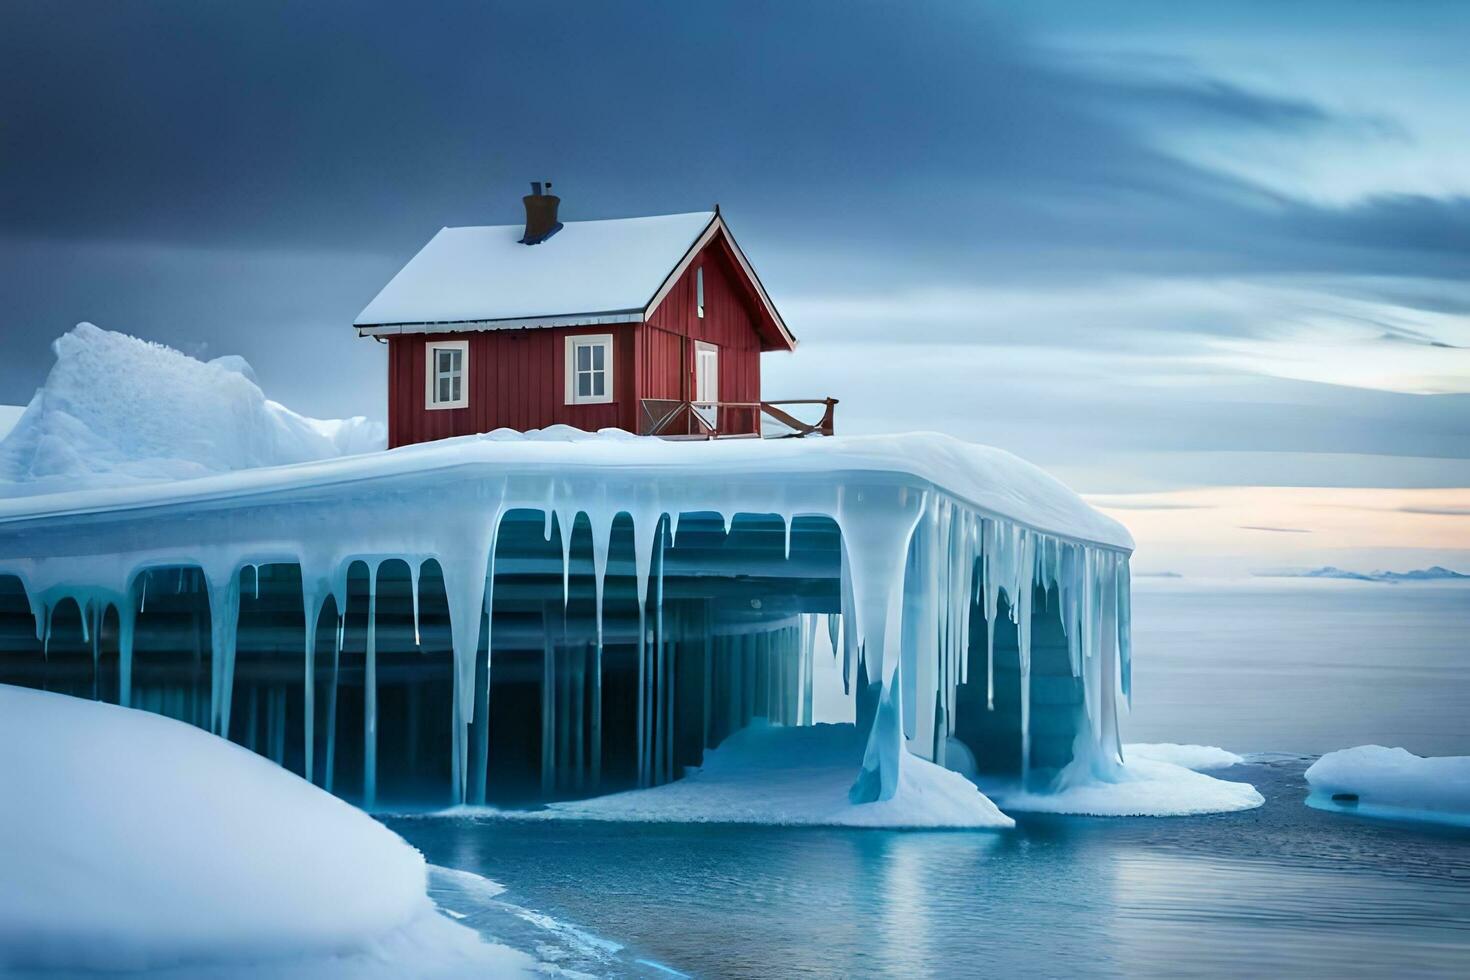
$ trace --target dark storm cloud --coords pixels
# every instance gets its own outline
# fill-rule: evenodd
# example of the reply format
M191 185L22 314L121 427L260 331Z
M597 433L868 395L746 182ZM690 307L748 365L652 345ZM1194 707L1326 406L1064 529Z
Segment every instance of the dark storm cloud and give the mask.
M1310 275L1329 293L1389 300L1422 310L1463 311L1470 201L1388 194L1339 208L1295 198L1179 157L1158 136L1176 129L1404 142L1394 120L1341 113L1298 95L1225 82L1186 59L1076 56L977 4L773 3L560 4L7 0L0 13L0 402L25 402L49 365L48 341L83 318L203 354L245 353L271 395L315 414L383 411L381 350L347 327L379 287L442 224L516 222L527 179L554 178L569 219L702 209L719 200L778 302L890 296L891 317L801 315L804 354L767 364L768 388L841 394L846 429L938 426L1050 461L1109 461L1113 452L1377 453L1433 459L1463 456L1467 395L1433 399L1261 378L1193 365L1185 384L1148 375L1201 353L1200 338L1250 338L1262 332L1261 310L1224 308L1212 297L1129 306L1144 279L1158 286L1232 277ZM1073 359L997 372L984 350L1023 342L1072 352ZM872 345L894 341L978 349L973 368L956 374L954 355L929 365L923 351L875 354ZM908 303L906 290L967 289L949 314ZM1155 358L1153 367L1111 372L1102 354ZM1381 332L1436 343L1434 334L1383 320ZM1079 289L1112 301L1047 305ZM997 288L1019 295L1014 311L996 311Z
M977 6L860 4L416 5L253 3L10 3L0 41L7 151L0 166L0 201L8 233L405 252L441 222L515 220L520 186L531 176L557 177L578 217L706 207L717 197L754 233L863 253L901 277L893 257L922 255L957 268L1003 253L1006 276L1044 249L1054 270L1127 267L1157 271L1260 267L1404 269L1403 249L1461 252L1465 204L1401 198L1342 213L1287 201L1158 151L1137 123L1139 113L1156 124L1182 118L1277 128L1319 128L1343 121L1309 100L1246 90L1203 76L1190 66L1074 70Z

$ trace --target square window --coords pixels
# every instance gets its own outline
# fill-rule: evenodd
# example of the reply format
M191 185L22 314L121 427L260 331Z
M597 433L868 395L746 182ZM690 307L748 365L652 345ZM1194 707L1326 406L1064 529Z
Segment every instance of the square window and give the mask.
M583 335L566 337L566 404L608 403L612 401L614 360L611 335Z
M463 408L468 406L467 352L468 340L428 341L426 361L425 407L430 410L439 409Z

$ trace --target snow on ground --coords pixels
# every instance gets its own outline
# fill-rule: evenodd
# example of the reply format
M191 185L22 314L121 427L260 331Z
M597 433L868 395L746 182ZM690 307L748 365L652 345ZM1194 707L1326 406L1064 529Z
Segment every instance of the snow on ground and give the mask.
M241 469L324 459L385 448L386 440L382 425L365 419L323 420L309 419L265 398L244 358L228 356L204 363L172 349L82 323L53 343L56 362L43 385L0 445L0 483L10 484L0 495L34 494L61 490L191 478Z
M1012 785L981 781L984 788L1007 811L1099 816L1184 816L1239 811L1261 806L1265 800L1250 784L1219 779L1168 761L1126 754L1127 762L1106 781L1089 774L1079 777L1064 769L1053 788L1045 792L1025 792ZM1204 753L1180 752L1177 756L1197 761ZM1196 749L1204 747L1176 746L1175 749Z
M1132 743L1124 746L1124 758L1129 761L1144 760L1169 763L1196 771L1222 769L1244 762L1241 756L1218 747L1169 743Z
M1470 756L1446 757L1419 757L1402 748L1367 745L1328 753L1311 765L1304 775L1313 790L1306 803L1320 809L1383 817L1421 820L1470 826Z
M855 805L847 797L862 759L866 735L850 724L825 724L803 727L782 727L758 721L727 738L718 748L706 754L704 765L672 783L580 801L557 803L536 811L499 811L463 808L453 812L520 818L656 822L837 826L900 829L929 828L1008 828L1015 824L965 777L908 754L901 763L899 790L891 800Z
M513 974L536 966L526 955L492 944L438 913L426 892L427 874L423 856L371 817L244 748L160 715L0 684L0 970L159 970L184 975L361 976Z

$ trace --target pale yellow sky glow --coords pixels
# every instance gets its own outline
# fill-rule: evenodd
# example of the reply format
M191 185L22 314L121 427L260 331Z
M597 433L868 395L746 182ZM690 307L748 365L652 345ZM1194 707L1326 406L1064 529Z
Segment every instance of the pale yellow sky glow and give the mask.
M1089 502L1128 526L1137 541L1134 566L1140 573L1175 572L1188 575L1239 575L1331 565L1362 571L1378 569L1401 571L1437 564L1470 573L1470 488L1416 489L1257 487L1208 488L1160 493L1089 496Z

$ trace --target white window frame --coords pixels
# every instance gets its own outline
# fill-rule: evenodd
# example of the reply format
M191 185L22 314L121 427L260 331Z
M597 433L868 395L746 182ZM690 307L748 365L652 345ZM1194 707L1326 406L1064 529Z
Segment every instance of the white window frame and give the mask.
M702 265L696 268L696 294L697 318L705 318L705 289L703 271Z
M565 405L605 404L614 402L615 376L613 338L611 334L568 335L565 339ZM604 394L579 396L577 390L576 351L583 346L601 346L604 352Z
M470 375L469 340L440 340L426 342L425 410L442 410L466 408L469 404ZM437 352L444 350L458 350L461 354L460 366L461 396L458 400L442 401L437 399L438 388L437 381Z

